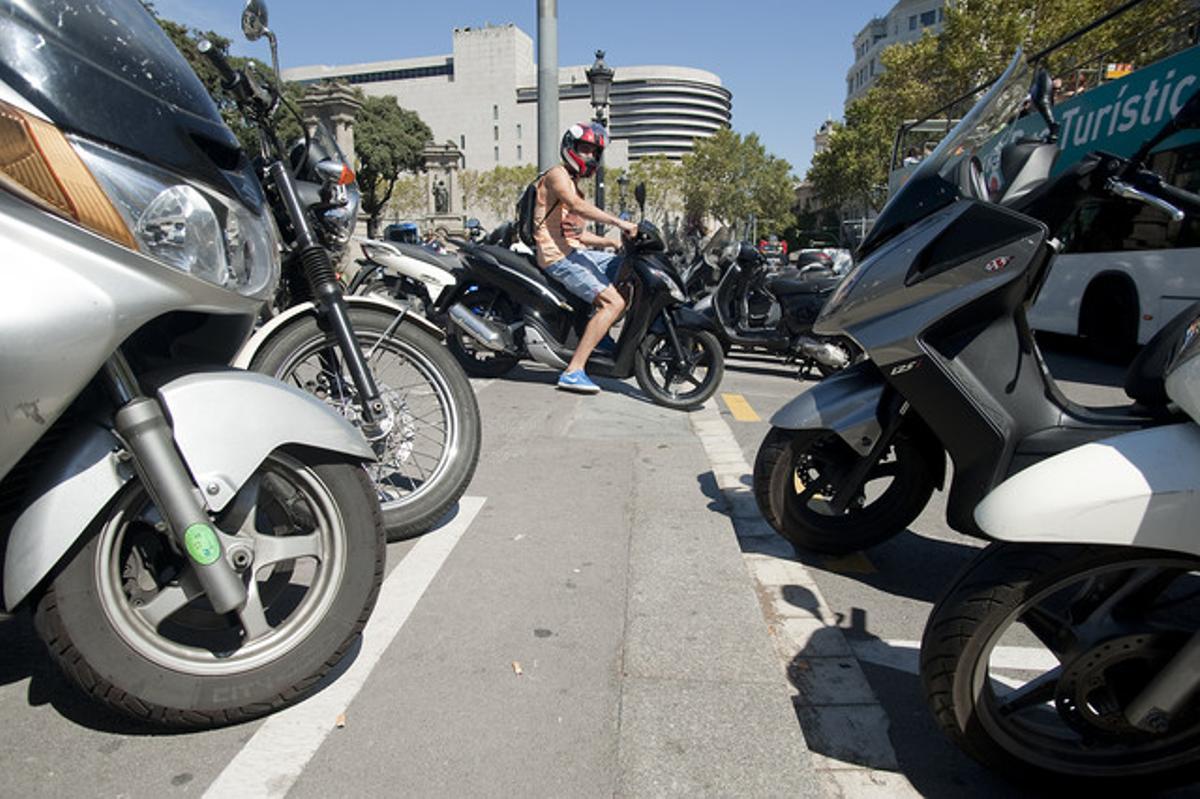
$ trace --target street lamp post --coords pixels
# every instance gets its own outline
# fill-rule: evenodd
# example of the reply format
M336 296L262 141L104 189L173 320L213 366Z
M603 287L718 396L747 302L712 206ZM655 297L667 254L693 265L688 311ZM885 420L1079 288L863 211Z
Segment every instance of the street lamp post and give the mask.
M594 111L594 120L606 128L608 122L606 114L609 103L609 96L615 72L604 63L605 52L598 49L595 53L596 59L592 66L585 71L590 91L590 101ZM596 205L604 210L604 169L602 161L596 172L596 186L595 193ZM604 226L597 223L598 235L604 235Z

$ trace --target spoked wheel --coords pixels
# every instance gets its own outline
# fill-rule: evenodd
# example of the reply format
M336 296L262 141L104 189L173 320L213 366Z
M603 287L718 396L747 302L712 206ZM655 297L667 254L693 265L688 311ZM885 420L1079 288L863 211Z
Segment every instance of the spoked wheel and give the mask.
M899 433L877 463L870 468L865 481L842 513L835 512L834 503L842 485L860 458L837 434L829 431L796 431L773 427L760 446L754 468L754 492L760 511L773 528L798 548L829 554L846 554L872 546L904 530L926 505L935 487L935 476L927 455L915 442Z
M338 662L370 615L381 583L385 555L383 530L372 489L357 461L331 455L291 455L279 450L266 460L214 522L227 558L241 574L249 599L240 612L214 613L189 561L166 531L156 507L138 480L129 484L99 520L86 546L71 560L42 597L35 612L37 629L65 673L92 697L124 713L150 722L178 726L213 726L255 717L292 703Z
M397 541L427 532L467 488L478 461L481 431L479 413L473 390L463 370L436 338L410 324L393 325L397 317L381 311L362 307L350 309L351 321L386 409L378 435L367 435L378 459L367 467L378 494L390 540ZM363 427L360 398L332 334L320 328L315 318L307 315L268 342L254 357L250 368L273 376L317 396L358 427Z
M448 347L468 374L474 377L487 378L496 378L508 373L518 364L519 358L512 354L490 350L480 344L452 321L447 324L448 336ZM463 294L462 303L480 317L504 325L510 325L517 321L517 310L507 298L493 288L478 288Z
M651 332L641 341L634 364L635 377L640 388L658 404L675 409L685 409L699 405L712 396L720 385L724 370L724 355L720 341L711 332L691 329L678 329L677 334L684 356L681 362L675 349L667 335Z
M926 628L921 647L921 669L928 702L944 732L975 758L1008 774L1078 778L1139 778L1142 789L1148 776L1169 779L1194 776L1200 759L1200 700L1194 694L1172 717L1161 716L1153 733L1133 727L1125 713L1131 702L1200 627L1200 559L1170 552L1111 547L992 544L965 571L934 609Z

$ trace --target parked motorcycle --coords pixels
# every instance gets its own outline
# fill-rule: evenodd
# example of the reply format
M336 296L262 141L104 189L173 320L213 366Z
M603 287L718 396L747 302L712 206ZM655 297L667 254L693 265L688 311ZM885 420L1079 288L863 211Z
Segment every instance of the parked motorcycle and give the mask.
M443 292L456 284L455 271L462 265L457 256L451 253L439 254L422 245L408 243L365 240L360 245L364 257L359 262L359 268L347 286L347 292L356 295L377 296L387 298L417 314L427 317L431 315L436 302ZM475 239L474 228L469 228L471 239Z
M842 554L875 544L904 529L925 506L934 489L943 486L946 452L955 462L946 515L952 529L982 536L972 514L980 499L1007 477L1036 462L1084 442L1178 420L1163 391L1161 365L1176 341L1160 331L1131 366L1125 389L1138 404L1118 409L1083 408L1065 399L1049 374L1024 317L1057 249L1046 228L1058 228L1080 198L1092 194L1118 195L1155 206L1181 220L1182 212L1171 203L1195 210L1196 196L1167 185L1142 165L1149 151L1177 129L1200 126L1200 98L1195 97L1129 161L1101 153L1092 154L1053 179L1025 177L1029 190L999 206L989 196L976 152L1012 119L1030 82L1020 52L1007 70L886 206L859 250L859 262L829 299L813 327L818 334L849 336L870 358L821 382L778 412L756 458L754 484L759 508L775 529L799 547ZM1033 103L1053 130L1048 77L1042 72L1032 86Z
M1028 467L993 490L974 512L980 528L997 540L974 559L936 603L921 643L921 674L928 703L944 733L973 757L1003 772L1045 782L1045 777L1135 780L1144 790L1148 779L1194 778L1200 753L1200 539L1194 533L1200 495L1200 310L1194 308L1186 320L1183 348L1167 371L1164 393L1187 413L1187 421L1085 444Z
M812 323L842 278L830 269L813 263L798 269L772 267L762 253L748 244L735 240L729 228L722 228L709 242L701 257L714 260L721 277L714 291L694 304L693 308L711 320L725 349L735 346L781 354L788 362L799 364L801 377L814 373L819 377L827 376L849 365L860 353L851 340L844 336L826 338L811 334Z
M32 609L37 630L69 681L101 704L149 723L186 727L215 726L263 715L298 701L340 662L371 613L381 582L385 552L379 506L363 467L374 455L356 430L313 397L272 379L226 367L279 279L276 233L259 183L203 86L148 12L135 0L110 0L102 14L49 0L37 4L5 3L0 18L0 131L6 155L0 177L0 262L11 275L0 298L0 408L0 523L5 543L3 587L6 610Z
M434 310L447 315L452 327L447 344L472 375L496 377L505 374L526 358L560 370L566 367L593 310L537 266L534 257L513 251L501 244L467 245L459 250L464 266L457 288L442 295ZM710 398L720 384L724 369L723 352L708 320L686 306L686 298L664 257L665 244L655 226L643 220L637 238L626 243L616 285L629 299L613 353L596 352L588 359L588 373L624 379L634 374L641 389L656 403L673 408L690 408Z
M282 291L276 301L279 313L256 331L235 357L234 365L273 376L300 387L332 406L364 434L377 458L368 468L380 500L390 541L426 533L464 492L477 465L481 433L478 405L466 375L441 344L442 331L421 316L377 296L345 297L334 270L330 250L345 248L357 218L358 193L353 174L331 136L319 126L300 143L286 151L277 137L273 114L285 102L279 89L277 42L269 28L266 5L260 0L249 0L243 18L243 30L249 40L269 38L275 75L265 84L249 69L234 71L218 49L203 41L200 48L222 75L223 87L236 101L240 110L260 131L261 147L255 166L284 240Z

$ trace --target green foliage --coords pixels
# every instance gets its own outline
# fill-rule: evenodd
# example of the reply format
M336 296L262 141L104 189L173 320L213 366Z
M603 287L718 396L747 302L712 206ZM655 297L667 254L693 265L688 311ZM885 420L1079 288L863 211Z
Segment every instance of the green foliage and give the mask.
M885 70L872 89L846 107L845 124L835 127L827 150L814 156L808 177L825 206L853 205L878 210L886 198L886 185L895 135L903 121L922 119L1001 73L1020 45L1030 56L1118 6L1125 0L960 0L946 6L944 31L938 37L927 33L917 42L886 48L880 56ZM1083 59L1103 54L1103 60L1145 65L1165 55L1174 44L1175 33L1167 23L1186 10L1186 0L1150 0L1048 57L1046 64L1052 74L1064 73ZM968 98L938 114L953 118L961 115L975 100Z
M662 226L673 217L680 217L685 209L685 181L683 164L661 154L642 158L632 164L628 171L627 205L631 213L636 213L635 186L644 182L646 190L646 218Z
M485 216L500 220L514 220L516 202L527 185L537 178L538 172L536 165L498 166L484 172L469 170L459 173L460 187L464 196L464 208L468 215Z
M794 192L789 162L767 153L756 134L741 135L727 129L721 129L710 138L697 140L694 151L684 157L682 166L686 209L689 217L695 219L713 216L719 223L734 225L753 215L759 220L760 229L767 230L783 227L790 223Z
M418 219L424 215L428 206L426 182L420 175L407 174L398 178L393 189L386 214L396 221Z
M358 161L357 168L358 180L362 195L362 211L368 218L368 235L373 236L402 172L419 172L423 167L422 151L432 138L432 132L415 112L401 108L393 96L363 98L363 105L355 120L355 148Z

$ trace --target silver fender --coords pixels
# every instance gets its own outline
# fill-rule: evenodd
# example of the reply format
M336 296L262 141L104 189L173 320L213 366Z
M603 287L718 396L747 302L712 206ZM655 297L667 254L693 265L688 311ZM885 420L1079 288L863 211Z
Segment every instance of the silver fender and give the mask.
M252 336L244 343L232 362L233 367L246 370L254 356L268 340L279 333L289 322L307 315L315 315L317 311L314 302L305 302L291 307L273 318L256 330ZM346 295L342 298L351 307L368 307L394 314L405 313L405 318L401 324L412 323L441 340L446 336L441 329L424 317L382 297L375 296Z
M343 453L371 461L375 457L361 433L316 398L263 375L228 369L190 374L167 383L157 393L172 424L179 451L211 510L222 510L270 452L290 444ZM131 468L114 457L121 444L108 429L88 423L69 437L37 476L29 494L38 498L16 519L7 542L4 567L4 598L7 609L13 609L45 578L117 492L134 475Z
M853 366L825 378L778 410L769 421L773 427L794 430L830 430L837 433L860 455L867 455L882 432L878 414L885 384L875 368L868 364Z
M975 519L983 531L999 541L1036 543L1072 543L1135 546L1200 554L1200 540L1195 523L1200 516L1200 427L1188 422L1125 434L1074 448L1025 469L994 488L975 510Z

